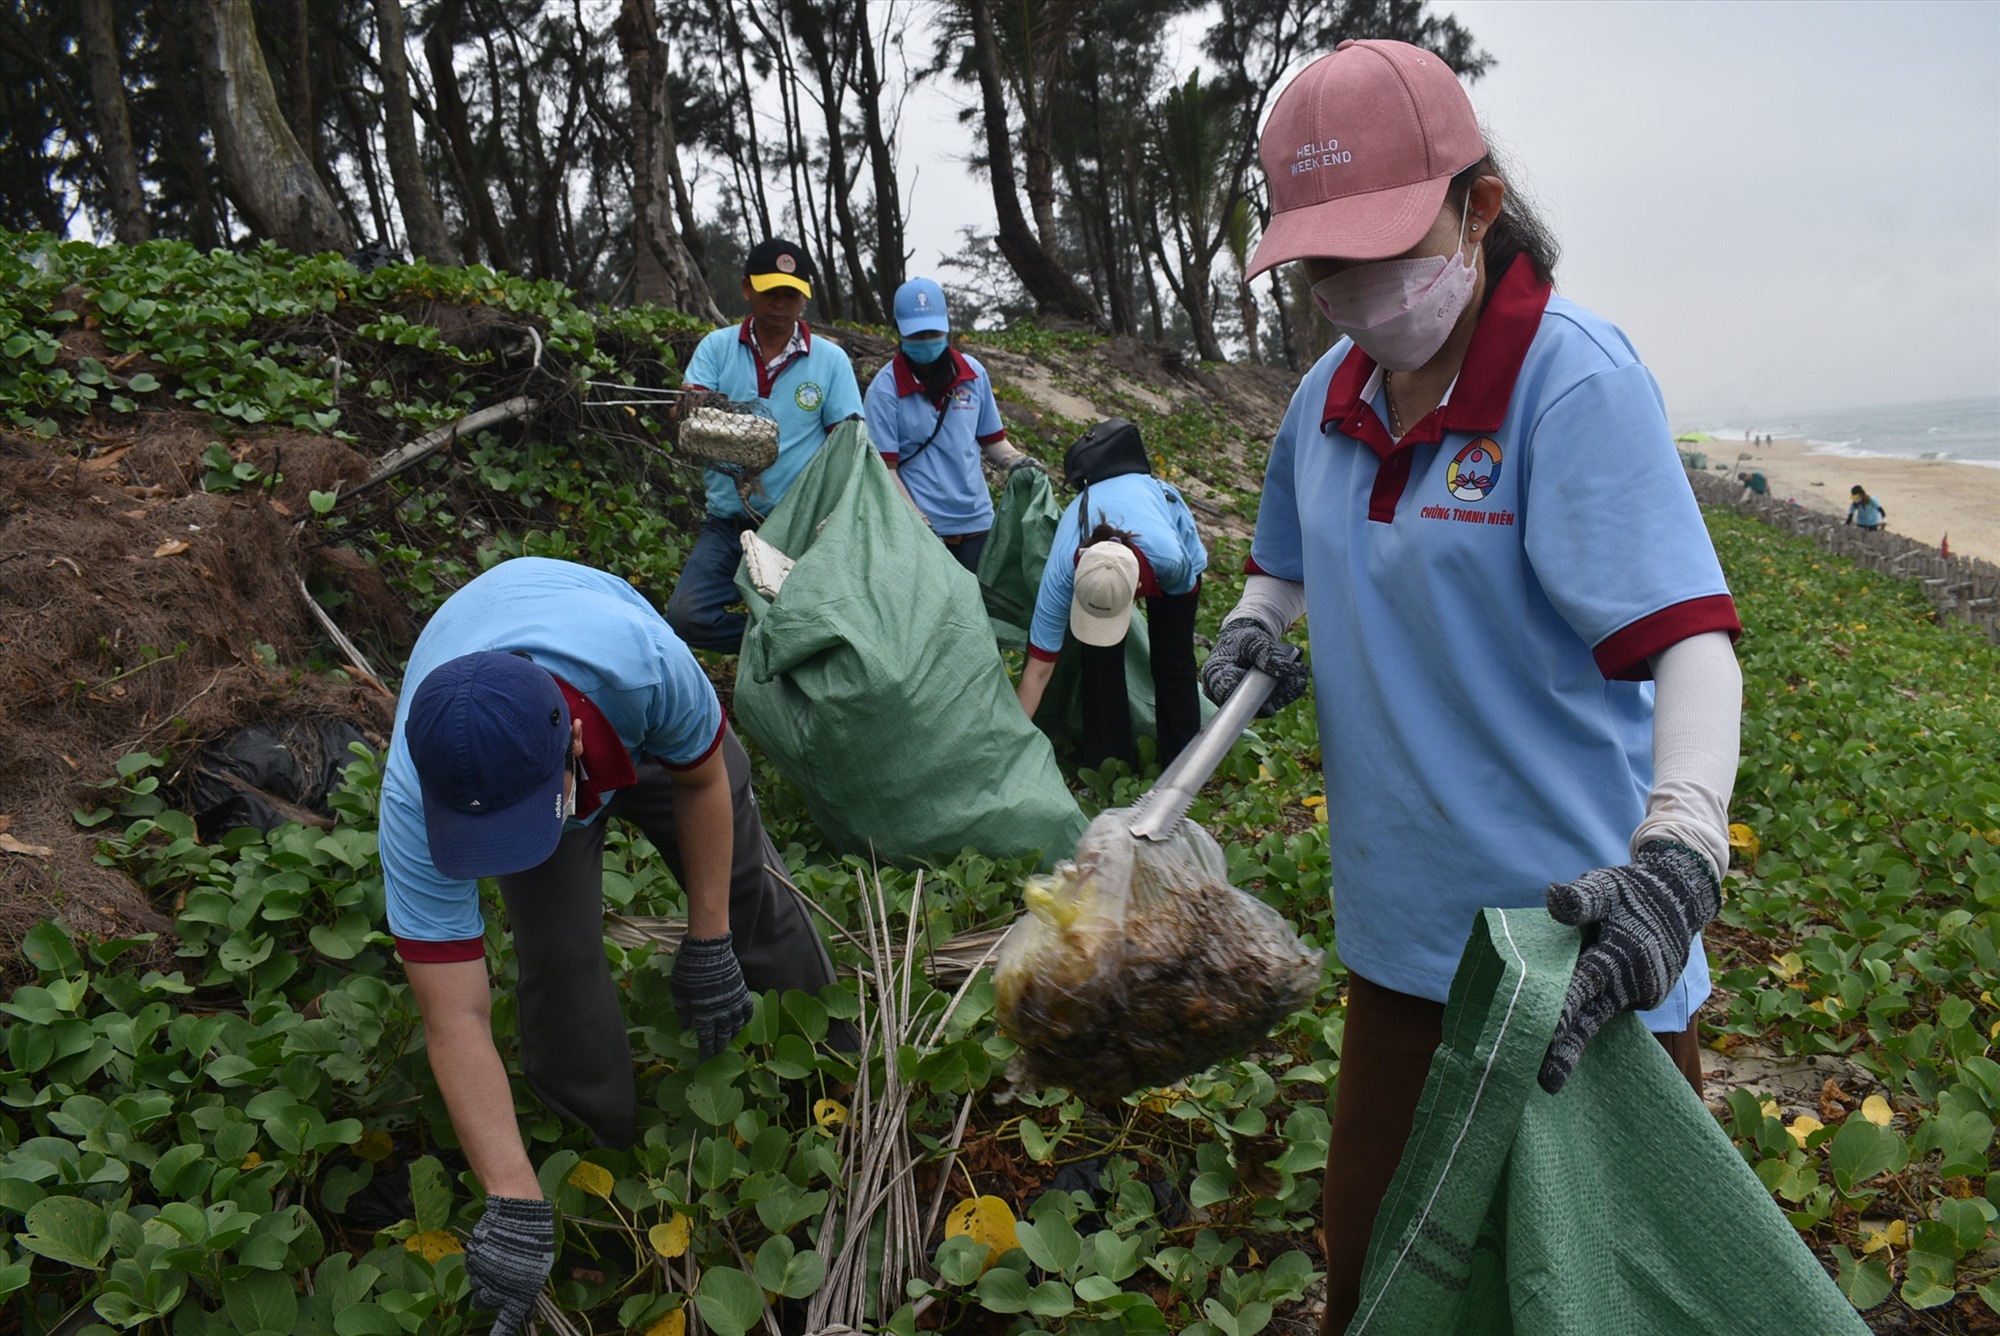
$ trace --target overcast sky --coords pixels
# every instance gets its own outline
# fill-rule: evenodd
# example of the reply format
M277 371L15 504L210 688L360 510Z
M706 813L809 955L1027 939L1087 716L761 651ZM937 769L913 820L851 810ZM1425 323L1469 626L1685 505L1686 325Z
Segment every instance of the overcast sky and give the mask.
M1623 327L1663 386L1674 422L1772 420L1796 411L2000 393L2000 3L1984 0L1855 2L1433 0L1434 8L1456 15L1498 63L1469 93L1494 145L1505 153L1563 244L1558 290ZM929 272L967 222L991 230L991 193L960 164L965 140L950 112L971 90L949 83L911 98L900 134L905 173L919 172L911 219L912 273ZM1196 61L1191 33L1179 68Z

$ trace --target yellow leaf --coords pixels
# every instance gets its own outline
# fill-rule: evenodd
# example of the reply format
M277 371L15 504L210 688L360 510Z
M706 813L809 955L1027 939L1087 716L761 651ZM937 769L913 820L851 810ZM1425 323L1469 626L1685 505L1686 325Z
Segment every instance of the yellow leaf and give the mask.
M1864 1237L1862 1248L1864 1254L1871 1254L1889 1246L1901 1246L1906 1243L1908 1235L1906 1222L1900 1219L1890 1223L1885 1229L1868 1231Z
M245 1171L256 1168L261 1165L263 1161L260 1153L253 1150L248 1153L241 1163L240 1168Z
M1794 952L1788 952L1773 958L1767 967L1775 976L1782 980L1789 980L1798 974L1802 967L1802 959Z
M676 1212L668 1221L651 1227L648 1232L649 1243L660 1257L668 1259L678 1257L686 1252L690 1242L690 1223L686 1215Z
M844 1105L834 1099L821 1099L813 1105L812 1114L819 1131L823 1134L831 1136L847 1121L848 1112Z
M1728 825L1728 844L1733 849L1741 850L1750 860L1754 861L1761 851L1761 842L1749 826L1741 823Z
M1003 1253L1017 1245L1016 1218L1006 1200L990 1195L962 1200L948 1212L945 1231L946 1237L968 1237L987 1246L989 1251L981 1272L993 1265Z
M1766 1098L1760 1103L1760 1110L1764 1117L1781 1118L1782 1116L1779 1106L1774 1099Z
M1787 1129L1797 1144L1803 1147L1811 1133L1820 1130L1824 1125L1817 1117L1807 1114L1797 1118Z
M378 1163L388 1158L393 1150L393 1139L385 1132L378 1129L365 1132L356 1144L354 1153L363 1160Z
M1874 1125L1887 1127L1893 1120L1893 1113L1885 1098L1878 1094L1868 1096L1863 1102L1860 1110L1861 1116Z
M569 1184L598 1197L608 1201L615 1185L615 1179L609 1171L597 1165L587 1162L580 1162L570 1173L567 1180Z
M684 1336L686 1329L686 1309L677 1309L660 1319L646 1330L645 1336Z
M434 1230L417 1233L404 1240L405 1249L418 1254L433 1265L445 1256L464 1252L463 1245L457 1237L447 1230Z
M188 541L179 539L171 539L160 544L152 555L157 558L180 554L189 550L192 546Z

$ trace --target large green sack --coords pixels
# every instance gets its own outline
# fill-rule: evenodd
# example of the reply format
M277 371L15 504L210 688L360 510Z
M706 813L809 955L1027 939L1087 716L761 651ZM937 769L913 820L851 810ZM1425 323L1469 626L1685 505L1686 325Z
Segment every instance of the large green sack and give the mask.
M1047 477L1039 469L1023 468L1012 471L1000 498L977 575L996 642L1024 653L1041 578L1063 510ZM1035 721L1058 744L1075 745L1082 737L1081 660L1075 643L1066 638ZM1157 736L1148 626L1143 615L1134 615L1124 643L1128 698L1134 736ZM1203 697L1201 703L1205 719L1214 709Z
M1866 1336L1867 1329L1660 1046L1630 1013L1620 1014L1591 1042L1562 1093L1549 1097L1536 1082L1578 950L1579 935L1537 910L1487 910L1479 918L1452 985L1443 1025L1445 1039L1432 1061L1407 1148L1376 1220L1350 1336L1605 1336L1612 1333L1671 1333L1675 1336Z
M757 533L796 561L775 600L758 593L741 564L735 579L751 617L739 658L734 707L745 730L803 796L817 825L836 848L892 862L954 856L969 846L995 858L1037 855L1044 867L1071 853L1086 824L1044 736L1024 717L993 639L974 578L949 555L901 493L857 422L838 426Z

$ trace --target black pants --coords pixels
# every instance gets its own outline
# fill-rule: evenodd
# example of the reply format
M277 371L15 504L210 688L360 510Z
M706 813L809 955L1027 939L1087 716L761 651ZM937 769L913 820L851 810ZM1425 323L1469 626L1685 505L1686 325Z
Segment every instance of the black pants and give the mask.
M641 762L636 785L612 794L604 817L583 828L566 831L553 855L535 868L498 879L514 936L518 981L516 992L524 1076L539 1097L561 1116L585 1125L602 1147L630 1146L636 1125L636 1090L627 1027L604 949L602 887L605 822L615 816L637 825L660 851L678 882L686 886L674 815L671 773L655 762ZM729 914L733 948L750 991L799 989L813 994L835 980L832 963L806 909L793 891L765 868L785 866L761 823L750 781L750 761L733 732L725 728L721 748L731 788L734 822Z
M1181 752L1200 728L1198 682L1193 641L1199 586L1185 594L1145 598L1151 649L1151 664L1160 762L1164 766ZM1136 769L1138 758L1131 721L1123 644L1106 647L1080 646L1082 729L1080 765L1094 767L1116 757Z

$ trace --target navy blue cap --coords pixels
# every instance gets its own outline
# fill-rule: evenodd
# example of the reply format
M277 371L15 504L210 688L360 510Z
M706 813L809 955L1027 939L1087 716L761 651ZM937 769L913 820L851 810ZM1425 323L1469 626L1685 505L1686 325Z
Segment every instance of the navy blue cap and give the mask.
M569 709L554 676L523 656L484 651L455 658L432 670L416 689L405 723L405 737L420 783L432 864L448 878L508 875L540 864L553 853L564 827L563 800L572 733Z

